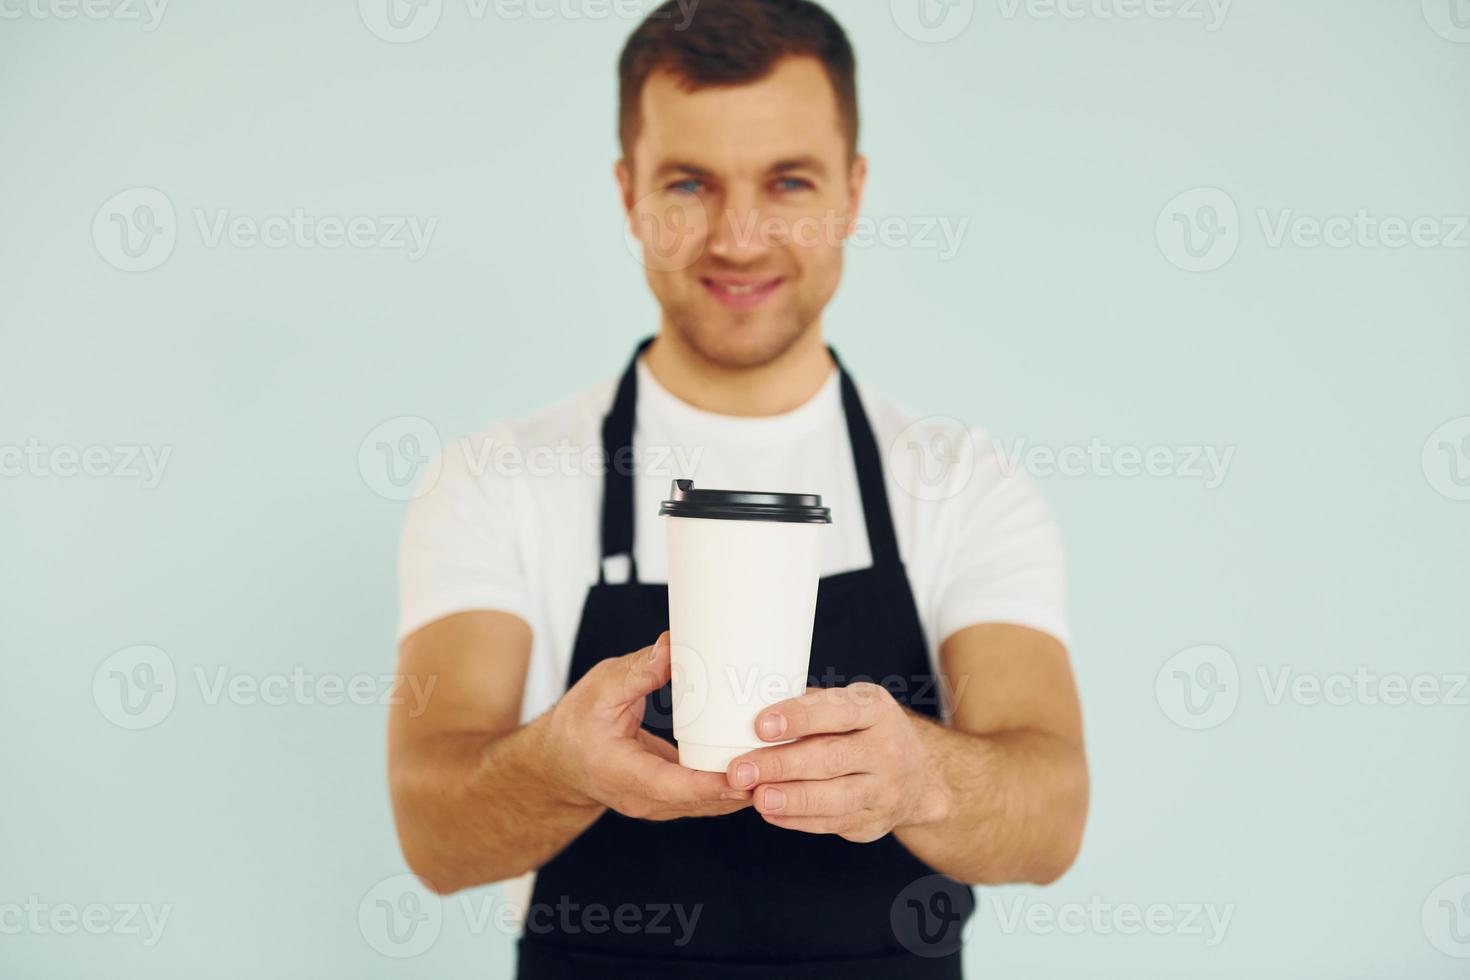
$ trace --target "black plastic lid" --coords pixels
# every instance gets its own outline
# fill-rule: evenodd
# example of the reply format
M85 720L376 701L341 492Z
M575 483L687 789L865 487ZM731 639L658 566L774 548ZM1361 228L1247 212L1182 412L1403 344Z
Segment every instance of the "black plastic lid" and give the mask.
M658 514L673 517L824 524L831 524L830 508L821 506L821 495L720 490L714 489L695 489L691 480L673 480L669 500L663 501Z

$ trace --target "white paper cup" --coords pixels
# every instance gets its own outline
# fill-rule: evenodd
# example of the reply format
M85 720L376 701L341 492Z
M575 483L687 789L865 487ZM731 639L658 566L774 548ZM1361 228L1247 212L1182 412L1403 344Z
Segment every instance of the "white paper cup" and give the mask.
M736 756L767 744L755 732L755 718L766 707L806 691L823 536L831 518L817 495L693 489L691 481L679 479L659 512L668 518L669 605L672 649L672 714L681 765L694 769L723 773Z

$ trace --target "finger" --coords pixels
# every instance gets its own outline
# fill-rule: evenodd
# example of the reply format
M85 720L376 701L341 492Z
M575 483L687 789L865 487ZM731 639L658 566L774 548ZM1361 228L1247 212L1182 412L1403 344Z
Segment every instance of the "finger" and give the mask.
M734 789L747 789L763 783L829 779L849 774L870 771L861 736L846 734L810 736L785 745L755 750L733 760L726 772L728 784Z
M601 662L593 669L598 672L598 703L600 707L620 709L635 702L661 687L669 680L671 662L669 633L665 630L652 645L622 656L610 658Z
M609 756L610 762L618 771L611 775L629 797L646 802L652 810L697 803L748 800L750 793L731 789L722 773L703 772L686 768L652 753L636 742L628 741L626 750L616 750Z
M877 684L858 683L839 688L811 689L799 697L785 700L761 712L756 721L756 734L768 741L796 738L814 734L847 732L869 728L881 718L885 709L894 703L891 694Z
M868 809L876 803L881 781L873 774L860 774L825 780L801 781L759 786L754 792L754 804L761 813L785 817L838 817L850 815Z
M885 836L886 832L879 832L877 823L866 810L858 813L835 817L788 817L772 814L763 816L767 823L780 828L814 834L824 834L840 836L850 841L867 843Z
M741 801L722 801L713 803L697 804L659 809L647 815L646 819L657 821L666 821L691 817L701 817L722 816L751 807L749 799Z
M676 763L678 759L678 751L674 745L660 737L640 727L635 731L635 737L639 744L666 761Z

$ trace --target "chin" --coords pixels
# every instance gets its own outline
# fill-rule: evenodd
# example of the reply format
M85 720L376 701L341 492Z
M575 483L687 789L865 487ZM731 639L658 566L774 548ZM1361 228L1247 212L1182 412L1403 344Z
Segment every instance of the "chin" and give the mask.
M758 367L778 358L789 350L817 321L803 318L790 311L757 318L731 317L727 311L692 317L670 310L668 320L684 341L706 360L725 367L738 368Z

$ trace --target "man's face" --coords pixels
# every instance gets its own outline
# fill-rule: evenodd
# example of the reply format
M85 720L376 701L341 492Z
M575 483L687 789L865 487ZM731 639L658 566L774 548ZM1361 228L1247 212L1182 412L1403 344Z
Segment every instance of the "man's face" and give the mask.
M856 217L867 167L864 159L851 160L833 89L822 64L814 58L794 57L783 60L769 76L753 84L686 91L672 74L657 71L648 79L641 96L641 128L630 160L619 161L617 173L632 232L641 241L647 280L663 310L664 321L706 358L730 366L759 366L784 353L806 330L816 327L841 278L844 242Z

